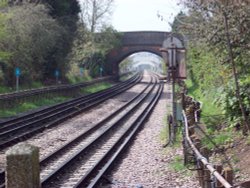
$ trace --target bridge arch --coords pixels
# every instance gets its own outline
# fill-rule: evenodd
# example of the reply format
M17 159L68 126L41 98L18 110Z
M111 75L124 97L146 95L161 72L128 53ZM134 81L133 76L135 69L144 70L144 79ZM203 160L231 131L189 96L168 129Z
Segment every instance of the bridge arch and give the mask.
M120 47L113 49L107 54L106 58L106 62L107 62L112 66L112 70L113 74L117 75L118 73L119 65L125 58L134 53L143 52L149 52L159 56L162 57L162 55L160 51L160 48L162 48L164 42L168 37L173 36L178 38L182 41L184 46L183 38L180 34L176 34L167 32L147 31L139 31L135 32L123 32L122 34Z

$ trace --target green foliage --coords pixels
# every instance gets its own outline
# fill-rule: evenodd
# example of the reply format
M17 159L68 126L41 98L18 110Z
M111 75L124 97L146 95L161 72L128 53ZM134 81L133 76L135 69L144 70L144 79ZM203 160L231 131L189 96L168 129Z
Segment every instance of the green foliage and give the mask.
M167 67L166 63L164 63L163 59L161 63L162 65L162 74L165 75L167 74Z
M7 6L7 1L0 1L0 8L3 8Z
M190 77L195 84L201 89L201 92L205 94L205 93L211 89L217 88L226 82L228 76L228 72L219 62L218 64L218 59L214 56L213 51L209 50L206 46L205 44L194 45L191 43L189 47L188 56L188 60L189 64L188 65L189 73Z
M126 72L126 68L129 67L131 67L134 62L132 58L131 57L127 57L126 59L122 61L119 65L119 70L122 72Z
M225 114L229 123L233 125L242 123L243 111L240 109L239 100L243 100L243 109L245 109L249 118L249 77L250 72L249 65L249 60L250 56L248 44L250 39L250 20L246 19L250 11L250 7L244 5L244 3L229 3L226 1L212 0L214 1L202 1L200 4L192 0L186 0L182 2L187 7L188 11L186 14L180 13L176 18L173 24L173 30L186 35L190 41L188 52L189 72L190 79L193 85L189 90L193 92L194 96L200 98L204 105L203 114L209 104L215 101L217 106L220 106L221 112L218 114ZM208 119L207 123L215 119L214 125L219 118L212 117ZM208 108L208 117L213 110L212 108ZM240 97L237 96L236 91L240 90ZM227 28L225 23L228 23Z
M213 52L208 50L204 45L200 44L199 46L191 44L190 43L188 53L188 68L189 74L186 84L188 88L188 94L194 97L198 101L202 102L202 120L207 126L213 130L217 129L218 127L224 120L222 109L216 102L215 104L215 99L219 94L218 90L223 84L227 80L228 76L227 72L222 65L218 64L216 59L214 55L213 57Z
M1 41L4 41L7 36L8 38L8 34L9 36L7 29L6 31L6 26L5 26L7 18L6 14L4 14L0 12L0 79L0 83L3 83L4 79L4 72L6 67L8 67L8 64L6 63L10 58L12 54L11 52L6 51L6 48L4 43L2 42ZM4 4L2 3L1 3L0 6Z
M76 39L75 39L73 48L71 52L68 57L71 65L70 69L74 69L74 66L77 65L80 67L82 67L88 71L91 77L95 77L100 75L99 71L101 66L103 69L103 75L111 74L112 66L107 62L105 60L107 53L112 49L120 45L120 34L111 27L103 28L100 33L92 33L87 30L80 25L79 25Z
M115 47L119 47L121 42L120 40L121 34L119 33L110 26L111 27L105 27L101 29L100 33L98 33L95 35L94 36L95 44L97 47L97 48L101 50L103 54L105 54Z
M76 76L67 76L67 78L69 82L69 83L74 84L83 82L87 81L91 81L93 79L89 76L82 76L84 77Z
M169 138L168 139L169 135L168 132L169 132L168 128L169 128L167 125L167 116L164 116L163 123L164 126L162 127L160 133L159 138L160 136L160 141L165 144L166 142L167 144L167 142Z
M171 169L172 169L177 172L180 172L186 170L186 167L184 165L183 157L179 155L175 156L171 163L170 164Z
M77 15L80 11L80 6L77 0L44 0L44 2L48 4L51 8L50 9L50 14L55 17L63 17L71 15Z
M105 82L96 84L86 87L82 88L81 91L81 92L85 94L89 94L97 92L108 88L112 86L112 84L107 82Z
M218 146L222 146L230 143L233 141L232 134L232 132L230 131L228 132L224 132L220 133L216 132L213 132L212 137L213 142ZM215 147L215 145L206 137L205 136L202 140L202 145L206 146L209 149L214 149Z
M4 86L0 86L0 93L7 93L12 91L12 89L8 87Z
M181 10L176 16L174 19L173 23L171 24L172 32L177 33L179 30L180 32L180 27L182 27L182 19L185 18L186 18L185 12L184 14Z
M25 90L29 89L38 88L44 87L44 85L40 82L31 82L31 83L23 85L22 84L19 88L19 90ZM4 93L15 92L16 90L16 88L14 87L0 86L0 93Z
M13 73L16 66L20 67L21 70L20 85L28 85L33 81L40 81L54 79L54 73L55 69L60 69L60 78L63 79L65 74L68 70L68 61L66 57L70 50L76 28L76 24L78 20L78 15L80 11L80 7L77 0L68 1L68 0L45 0L40 3L35 4L24 1L16 3L12 2L10 7L4 8L0 13L0 83L10 86L14 86L15 79Z
M206 94L202 93L201 90L198 86L198 84L195 84L191 81L193 80L188 79L186 82L186 84L188 88L188 95L192 96L196 100L202 102L202 112L201 121L205 123L207 127L208 128L214 130L219 128L220 126L218 125L222 124L225 120L225 118L221 107L217 105L215 101L214 102L214 98L217 94L216 90L214 89L209 91L206 91Z
M216 103L220 105L223 110L223 112L227 115L228 119L228 122L233 126L237 125L238 123L242 121L240 107L239 108L239 103L236 97L235 93L235 89L233 84L233 80L230 80L226 86L220 89L218 95L216 99ZM243 100L244 106L247 112L249 113L250 111L250 100L249 95L250 97L250 92L249 87L250 89L250 83L249 78L243 78L240 80L241 88L241 97Z
M41 82L35 81L37 82L32 82L31 87L32 88L39 88L43 87L43 84Z
M111 73L111 66L105 62L105 57L109 50L118 45L119 41L119 37L117 32L113 28L108 26L106 19L111 10L113 0L98 2L90 0L82 2L91 5L95 5L95 7L90 6L86 7L84 5L82 14L81 23L79 22L79 14L81 10L78 0L44 0L34 3L25 0L26 1L4 1L0 3L1 10L0 11L0 83L9 87L14 87L15 81L14 69L18 66L21 70L20 83L22 87L31 85L33 81L48 83L55 79L54 73L56 69L60 71L59 80L63 80L69 79L73 83L91 79L89 75L94 76L99 76L100 66L104 70L103 75ZM86 76L80 78L78 73L76 73L74 66L83 67L86 71ZM91 21L88 23L93 23L93 28L96 28L100 33L96 34L87 29L85 20ZM89 20L90 16L89 11L93 8L93 13L97 15L94 20Z
M25 81L23 82L28 83L34 80L40 80L43 76L43 67L46 61L47 54L51 52L57 44L56 42L59 37L61 37L60 32L62 29L55 20L51 18L48 14L48 9L44 6L40 4L35 6L27 4L27 5L13 7L9 8L9 11L5 14L6 18L4 26L6 31L8 35L1 39L0 43L2 44L1 48L5 50L9 53L11 53L11 57L7 59L3 65L2 69L5 69L5 82L9 85L14 85L14 75L13 73L16 66L20 67L22 73L20 80Z
M1 38L5 37L7 33L6 32L5 23L6 19L6 15L2 13L0 13L0 38Z
M54 73L55 69L60 70L60 79L64 79L69 69L69 60L67 57L71 50L75 36L75 33L77 29L77 23L79 18L78 16L80 9L79 2L76 0L46 0L43 2L47 3L50 11L49 12L52 17L55 18L61 28L62 29L57 32L60 37L55 39L56 45L53 50L48 53L46 59L47 60L44 66L44 70L43 79L49 79L47 78L54 79Z
M60 96L47 99L49 98L42 98L38 99L33 102L25 102L12 107L13 108L5 109L0 109L0 118L8 117L17 115L17 114L31 110L33 110L43 106L51 105L59 103L64 101L68 99L67 97L58 97Z
M76 64L72 64L71 67L71 69L66 76L67 76L67 78L71 84L73 84L86 81L91 81L92 79L93 78L89 75L88 71L83 69L83 71L84 72L80 73L80 67Z
M250 136L248 136L246 142L247 145L250 146Z

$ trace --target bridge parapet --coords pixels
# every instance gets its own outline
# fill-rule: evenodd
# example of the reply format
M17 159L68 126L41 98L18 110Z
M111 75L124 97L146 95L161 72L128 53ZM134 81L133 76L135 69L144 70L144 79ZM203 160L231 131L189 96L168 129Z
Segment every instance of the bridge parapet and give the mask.
M122 46L162 46L163 41L169 36L171 35L171 33L169 32L165 32L147 31L138 31L134 32L123 32L122 35ZM178 34L172 34L172 35L177 37L181 39L182 41L182 36Z
M182 41L183 41L183 37L179 34L171 33L167 32L149 31L137 31L135 32L124 32L122 33L121 46L118 48L111 50L106 59L107 63L111 64L113 68L113 74L118 74L118 67L120 62L131 54L139 52L149 52L153 53L162 57L160 50L160 49L163 45L164 40L168 38L170 35L178 38Z

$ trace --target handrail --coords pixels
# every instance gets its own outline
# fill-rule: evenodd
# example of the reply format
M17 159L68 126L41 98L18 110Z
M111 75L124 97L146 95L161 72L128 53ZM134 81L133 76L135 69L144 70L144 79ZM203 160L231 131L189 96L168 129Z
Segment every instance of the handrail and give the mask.
M211 163L209 163L207 159L203 156L202 155L199 151L195 146L192 141L190 137L189 138L188 123L187 119L184 109L182 112L184 118L185 128L185 136L187 140L188 141L190 146L194 152L198 160L200 160L217 180L226 188L232 188L233 186L229 184L213 166Z
M198 112L202 110L200 109L199 109L195 111L194 114L195 122L198 123L199 122L198 113Z

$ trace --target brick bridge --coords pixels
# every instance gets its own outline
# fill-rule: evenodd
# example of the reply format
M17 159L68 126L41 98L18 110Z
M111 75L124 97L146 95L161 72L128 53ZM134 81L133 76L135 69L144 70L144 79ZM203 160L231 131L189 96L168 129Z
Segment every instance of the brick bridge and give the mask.
M159 56L162 57L162 55L159 49L163 46L163 41L170 36L170 32L166 32L144 31L140 31L138 32L124 32L122 33L121 46L118 48L111 50L109 54L107 56L106 62L107 62L112 65L112 70L114 75L118 74L119 66L122 60L123 60L130 55L134 53L141 52L150 52ZM178 38L182 41L183 38L178 34L173 34L171 35Z

